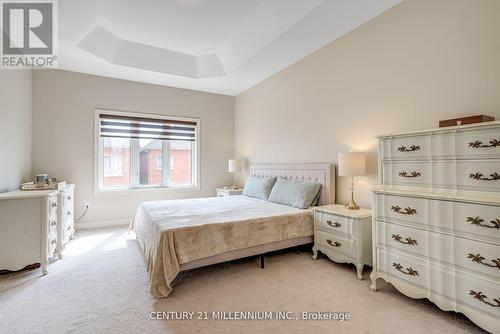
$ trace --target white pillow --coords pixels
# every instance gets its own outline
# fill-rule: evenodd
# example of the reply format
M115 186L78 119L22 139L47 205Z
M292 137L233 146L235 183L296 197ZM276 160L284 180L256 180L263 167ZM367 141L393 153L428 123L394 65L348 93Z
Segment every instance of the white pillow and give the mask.
M319 183L308 181L297 181L280 178L276 181L269 197L269 201L277 203L291 206L303 209L306 209L317 204L320 194L321 184Z
M242 195L259 199L268 200L273 186L276 181L276 177L268 177L250 176L247 180L243 190Z

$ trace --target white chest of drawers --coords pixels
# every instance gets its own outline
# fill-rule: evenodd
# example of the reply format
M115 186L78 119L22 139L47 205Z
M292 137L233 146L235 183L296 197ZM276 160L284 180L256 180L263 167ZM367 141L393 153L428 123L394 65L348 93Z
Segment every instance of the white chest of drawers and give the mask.
M379 187L374 191L373 216L373 255L374 269L371 275L373 291L377 289L377 279L382 278L391 283L400 291L413 298L427 298L444 310L451 310L463 313L482 328L491 332L500 333L500 121L474 125L438 129L379 137Z
M46 275L49 258L53 257L57 247L57 229L58 217L57 208L58 204L57 191L16 191L0 194L0 270L17 271L35 263L40 263L42 271Z
M74 192L75 184L67 184L65 188L59 191L58 196L58 201L60 204L58 207L58 214L60 218L58 222L57 229L57 233L58 237L57 242L57 247L58 257L61 258L63 257L63 251L65 246L74 236L75 231L74 224Z
M49 259L57 255L61 259L65 245L74 235L74 185L70 184L60 190L38 191L16 191L0 194L0 270L16 271L36 263L40 263L42 271L46 275Z
M347 210L344 205L334 204L329 205L314 207L314 236L313 259L316 260L318 255L318 251L320 251L329 257L332 261L343 263L351 263L356 266L358 279L363 279L362 273L364 265L371 265L372 261L371 244L371 210L367 209L351 210Z

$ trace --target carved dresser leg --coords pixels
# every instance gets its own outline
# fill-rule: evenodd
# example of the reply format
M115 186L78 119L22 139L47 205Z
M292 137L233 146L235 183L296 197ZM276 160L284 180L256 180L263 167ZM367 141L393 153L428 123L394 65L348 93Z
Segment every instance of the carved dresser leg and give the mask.
M356 264L357 273L357 277L359 280L363 280L363 269L364 265L362 264Z
M313 245L313 254L312 258L313 260L317 260L318 254L318 250L315 245L314 247Z
M377 277L374 269L370 275L370 276L372 283L370 286L370 289L373 291L377 291L378 287L377 282Z

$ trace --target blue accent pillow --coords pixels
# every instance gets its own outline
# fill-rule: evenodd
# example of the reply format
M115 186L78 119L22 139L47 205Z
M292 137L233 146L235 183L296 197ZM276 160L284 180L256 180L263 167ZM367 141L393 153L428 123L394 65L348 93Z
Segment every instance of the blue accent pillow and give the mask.
M281 178L276 181L269 197L269 201L302 209L306 209L317 204L320 194L321 184L316 182L289 180Z
M272 189L276 181L276 177L268 177L250 176L247 180L243 190L242 195L259 199L268 200Z

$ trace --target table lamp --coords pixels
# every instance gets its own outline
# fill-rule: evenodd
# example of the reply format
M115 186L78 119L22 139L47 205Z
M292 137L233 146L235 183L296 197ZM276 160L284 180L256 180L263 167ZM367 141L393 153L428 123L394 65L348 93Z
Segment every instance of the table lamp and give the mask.
M356 203L353 195L355 188L355 182L354 177L358 176L362 176L366 174L366 158L364 153L358 152L349 152L345 153L338 153L338 176L349 176L349 189L351 192L351 199L349 203L346 208L350 210L356 210L360 208Z
M232 189L236 189L236 177L235 173L237 172L241 172L243 169L243 162L245 162L241 159L229 159L228 162L228 171L231 173L233 173L233 184Z

